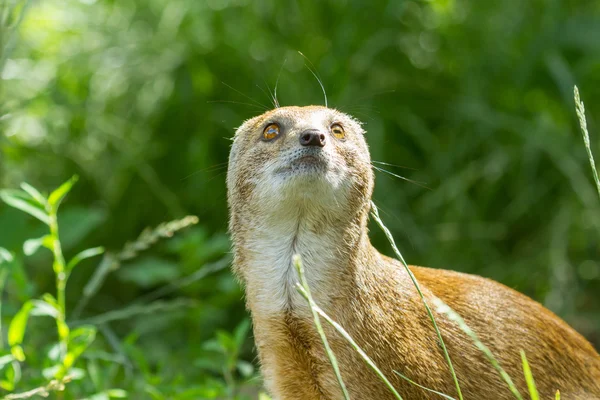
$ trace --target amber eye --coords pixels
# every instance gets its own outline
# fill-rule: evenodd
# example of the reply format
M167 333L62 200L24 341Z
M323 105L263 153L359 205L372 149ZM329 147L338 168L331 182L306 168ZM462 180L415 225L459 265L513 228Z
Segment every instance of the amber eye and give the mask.
M331 131L337 139L344 139L345 137L345 133L344 129L341 125L336 123L331 126Z
M266 140L271 140L278 136L280 131L280 129L278 125L273 123L274 124L270 124L264 129L263 134L263 138Z

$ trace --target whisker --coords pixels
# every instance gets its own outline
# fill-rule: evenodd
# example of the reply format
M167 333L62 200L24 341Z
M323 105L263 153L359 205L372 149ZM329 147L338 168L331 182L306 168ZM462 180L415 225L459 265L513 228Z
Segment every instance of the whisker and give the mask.
M364 112L356 110L352 111L346 109L342 109L346 114L350 114L358 116L362 118L364 118L369 121L374 121L375 119L374 117Z
M298 51L298 53L308 61L313 68L312 68L305 63L305 65L310 72L311 72L318 82L323 92L324 96L325 103L325 107L328 107L328 101L325 89L323 84L321 80L318 76L316 72L316 67L315 69L314 65L302 52Z
M215 179L216 178L221 176L227 172L228 171L223 171L218 174L214 176L207 181L205 182L208 183Z
M259 102L240 91L236 89L228 84L222 81L221 83L227 87L248 99L254 103L262 107L266 110L269 110L269 108L265 105L264 104Z
M405 169L412 170L416 171L417 169L405 166L398 165L384 162L373 160L371 160L372 163L376 163L378 164L390 166Z
M263 82L264 82L271 96L272 103L275 109L276 107L277 109L277 102L276 104L275 96L269 85L267 81L263 78Z
M425 183L416 181L410 179L394 173L381 168L376 166L372 165L373 168L381 172L383 172L395 177L401 179L419 186L428 190L431 190L431 188L427 187Z
M226 168L228 163L227 162L223 162L223 163L216 164L212 166L202 169L196 171L181 179L181 181L183 181L193 176L203 172L211 172Z
M283 68L287 61L287 57L283 62L278 73L274 89L274 97L276 105L277 108L281 107L280 106L277 96L277 92L278 84L281 74Z
M269 100L273 105L276 109L276 107L273 96L269 88L269 93L266 92L260 85L256 84L256 88L257 86L269 99ZM268 89L268 84L267 87ZM264 79L263 80L264 82ZM265 83L266 85L266 82Z

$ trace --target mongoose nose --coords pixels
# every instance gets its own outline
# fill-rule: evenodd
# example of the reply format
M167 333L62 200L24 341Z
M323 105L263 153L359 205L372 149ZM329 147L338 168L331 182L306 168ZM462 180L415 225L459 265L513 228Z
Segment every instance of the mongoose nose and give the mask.
M302 146L315 146L324 147L325 143L326 136L319 131L314 129L310 129L305 131L300 134L299 141Z

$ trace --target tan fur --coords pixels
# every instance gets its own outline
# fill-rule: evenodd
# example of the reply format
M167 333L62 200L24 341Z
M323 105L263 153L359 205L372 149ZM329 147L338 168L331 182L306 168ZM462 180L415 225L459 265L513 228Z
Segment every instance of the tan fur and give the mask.
M366 227L374 181L367 145L359 122L340 112L322 106L277 108L244 123L237 131L231 151L228 174L228 199L230 210L230 228L234 245L234 270L245 286L248 307L252 315L256 343L266 386L275 399L338 399L342 397L329 361L314 327L310 311L293 286L297 278L290 258L295 252L301 255L315 300L330 316L341 324L381 369L405 399L435 399L439 397L409 384L392 371L397 371L420 384L456 397L456 390L432 326L414 286L400 263L382 255L370 245ZM584 338L542 305L509 288L485 278L445 270L411 267L430 304L434 294L456 310L492 351L523 394L527 393L519 351L525 350L542 399L551 399L559 388L563 399L600 399L600 356ZM465 399L513 399L512 395L496 371L461 330L443 315L436 314L436 319L452 358ZM352 399L393 399L392 394L337 332L325 323L326 332ZM318 170L312 169L300 158L303 150L298 135L306 128L317 128L327 135ZM278 139L268 142L260 140L265 124L281 123L282 133ZM344 141L338 140L328 131L332 123L342 123L347 135Z

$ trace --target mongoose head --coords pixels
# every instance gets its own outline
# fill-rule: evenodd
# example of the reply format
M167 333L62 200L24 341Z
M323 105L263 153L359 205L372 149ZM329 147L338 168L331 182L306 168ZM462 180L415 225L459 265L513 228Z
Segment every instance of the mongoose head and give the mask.
M368 148L360 122L348 115L337 110L320 106L283 107L272 110L246 121L237 129L230 154L227 180L228 198L232 216L230 224L232 228L240 211L247 215L260 215L264 222L271 218L279 218L302 213L307 218L321 218L337 220L355 216L369 204L373 186L373 175Z

